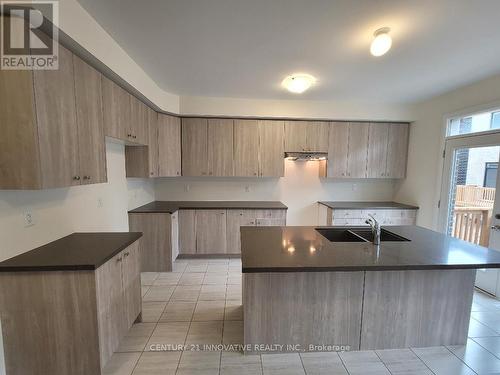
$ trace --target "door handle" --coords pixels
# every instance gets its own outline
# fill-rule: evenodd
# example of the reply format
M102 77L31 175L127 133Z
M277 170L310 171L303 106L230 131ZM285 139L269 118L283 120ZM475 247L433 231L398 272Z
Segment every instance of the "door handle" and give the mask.
M491 229L496 231L500 231L500 225L495 225L491 226Z

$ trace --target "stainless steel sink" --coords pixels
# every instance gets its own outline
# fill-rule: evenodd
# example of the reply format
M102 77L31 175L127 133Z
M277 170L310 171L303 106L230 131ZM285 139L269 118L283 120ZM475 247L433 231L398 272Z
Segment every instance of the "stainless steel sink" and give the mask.
M369 228L355 227L335 227L333 228L315 228L320 234L331 242L372 242L373 238L372 232ZM381 242L396 241L402 242L410 240L385 229L381 229Z
M332 242L368 242L368 240L362 237L348 229L344 228L315 228L320 234Z

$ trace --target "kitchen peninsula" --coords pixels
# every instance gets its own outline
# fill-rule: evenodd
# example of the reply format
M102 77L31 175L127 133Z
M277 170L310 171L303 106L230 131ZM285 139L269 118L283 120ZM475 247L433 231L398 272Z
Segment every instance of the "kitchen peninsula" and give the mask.
M325 345L347 348L351 350L382 349L465 344L467 337L476 268L500 268L500 253L416 226L393 226L382 230L381 245L376 246L369 242L371 233L366 227L319 227L277 227L259 228L245 227L241 229L243 283L244 342L248 351L258 351L257 344L300 345L291 350L324 350Z

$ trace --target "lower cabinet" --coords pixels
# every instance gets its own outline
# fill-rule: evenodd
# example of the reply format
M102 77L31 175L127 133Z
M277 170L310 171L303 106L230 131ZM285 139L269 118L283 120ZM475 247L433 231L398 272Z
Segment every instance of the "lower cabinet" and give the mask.
M240 233L240 226L286 226L286 209L266 209L262 210L256 209L185 209L179 211L179 254L241 254Z
M143 236L140 243L141 263L141 272L168 272L172 270L172 229L171 231L172 221L171 214L167 213L129 213L129 230L133 232L142 232Z
M139 242L136 242L116 255L96 270L95 275L97 302L98 331L101 368L103 368L119 345L120 341L141 313L142 305L140 274L140 255Z
M204 210L196 210L196 222L195 226L196 240L196 254L223 254L227 253L226 248L226 210L222 209L223 210L202 209Z
M1 338L3 342L2 354L5 365L5 373L9 375L45 374L55 375L86 374L99 375L119 345L121 340L141 314L141 298L139 240L130 245L94 270L67 270L20 272L0 272L0 315L2 326Z

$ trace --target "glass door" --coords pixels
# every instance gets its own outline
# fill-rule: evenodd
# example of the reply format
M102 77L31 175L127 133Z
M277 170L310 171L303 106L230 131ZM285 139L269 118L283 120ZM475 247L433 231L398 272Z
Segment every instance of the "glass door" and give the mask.
M500 134L490 134L486 135L473 135L446 139L445 160L443 175L443 189L441 195L441 230L449 235L475 244L500 250L500 231L495 228L500 228L500 220L496 219L495 215L500 213L500 205L497 198L496 190L499 185L498 166L500 158ZM477 272L476 286L496 296L500 294L499 283L499 269L484 269Z

